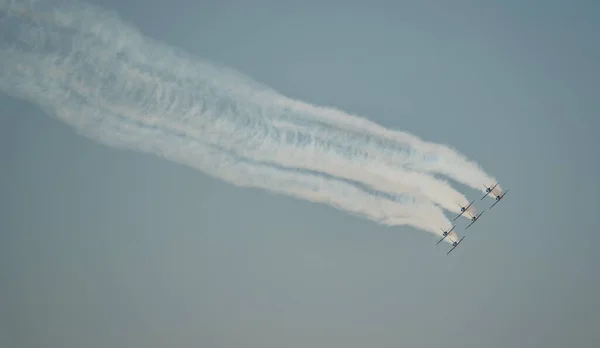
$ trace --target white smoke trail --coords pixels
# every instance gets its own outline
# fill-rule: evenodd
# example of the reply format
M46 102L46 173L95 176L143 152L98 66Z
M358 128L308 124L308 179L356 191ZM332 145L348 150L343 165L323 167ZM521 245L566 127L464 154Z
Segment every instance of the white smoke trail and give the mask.
M250 122L265 123L260 126L270 128L270 136L255 136L255 147L261 147L260 151L249 152L249 139L232 136L232 130L226 130L227 137L212 131L213 141L226 146L223 142L230 141L229 147L244 144L245 155L261 161L274 160L281 164L324 172L350 180L368 182L377 190L392 192L418 191L445 209L458 213L459 205L463 206L468 203L465 197L454 189L446 182L427 175L409 171L395 162L411 165L414 161L405 154L413 150L405 144L400 148L374 146L370 143L362 144L359 139L369 137L376 141L377 137L371 134L351 134L329 126L325 128L315 115L292 112L289 106L277 107L281 100L289 100L263 86L242 77L230 70L222 69L200 62L182 58L183 54L156 43L152 45L133 30L116 21L115 17L87 6L67 11L54 11L51 15L28 12L25 17L25 9L20 8L11 12L22 17L50 22L54 31L58 28L88 35L95 40L91 45L89 41L78 42L78 52L72 52L59 62L70 67L81 66L79 59L71 59L75 55L88 57L92 55L97 58L95 70L113 63L115 56L127 57L128 61L117 66L119 73L111 73L112 90L138 89L137 93L160 98L154 111L161 115L153 120L165 119L166 112L170 113L169 126L183 126L190 133L195 129L188 126L188 122L201 122L194 108L200 105L203 113L222 116L232 110L235 118L244 117L243 111L252 112L252 117L247 118ZM48 28L44 28L46 32L33 34L35 40L45 42ZM220 103L228 104L216 110L209 108ZM392 154L394 162L384 153L399 150ZM317 156L315 152L327 152L327 156ZM149 56L166 58L150 61ZM359 162L363 170L354 170ZM210 94L217 90L221 95ZM78 88L90 88L88 84ZM203 133L203 139L207 141L207 135ZM150 115L143 115L146 121ZM365 121L355 118L358 123ZM95 91L96 96L103 91ZM102 45L102 50L95 45ZM245 135L241 132L234 135Z
M10 5L0 2L4 17L17 22L12 45L2 45L0 52L2 62L0 87L9 93L33 101L90 136L107 143L153 152L163 152L166 156L242 186L255 186L294 195L301 191L305 199L326 201L335 206L380 221L390 221L402 217L408 224L439 234L439 229L451 226L440 210L428 203L426 197L446 208L456 212L459 204L466 205L466 199L446 183L428 175L407 171L420 161L411 144L400 138L390 142L377 133L355 127L352 123L364 123L369 121L356 118L331 117L332 109L322 109L292 101L263 86L243 78L231 71L190 59L183 54L143 37L111 15L87 5L57 9L44 15L34 12L24 15L25 1L12 1ZM362 192L348 198L349 183L340 191L337 177L364 184ZM323 181L323 174L328 174L326 187L317 195L314 188L307 189L303 184L320 177ZM241 164L244 160L249 177L231 175ZM396 207L383 214L372 209L386 204ZM170 134L169 139L160 146L155 144L160 135ZM365 190L390 192L392 200ZM230 153L230 166L222 166L222 155ZM398 202L395 198L411 196L412 203ZM226 169L216 172L213 168L218 165ZM427 222L416 223L416 216ZM192 152L190 147L204 150ZM298 182L296 188L288 182ZM154 136L140 136L149 132ZM369 198L380 204L369 203ZM291 168L303 169L302 173Z
M366 152L372 151L381 155L381 159L388 165L402 167L408 170L446 175L459 182L478 190L485 192L483 185L491 186L497 182L495 178L484 172L477 163L469 160L463 155L448 146L424 141L413 135L404 132L387 129L367 119L356 117L330 107L326 108L312 105L285 97L281 97L280 104L296 112L304 114L308 117L314 118L313 122L320 125L330 131L351 134ZM495 188L502 192L500 185Z
M448 229L449 223L441 210L428 202L418 202L411 196L387 198L368 193L344 182L308 174L246 162L232 154L186 137L183 133L176 131L166 132L164 128L154 127L151 122L146 126L124 122L118 115L113 115L104 110L96 109L85 103L73 102L73 92L61 89L59 85L39 83L25 88L32 94L38 94L33 98L49 113L54 114L67 123L74 126L88 136L110 146L130 148L163 156L171 160L188 165L239 186L258 187L273 191L282 191L291 196L328 204L356 215L368 218L385 224L410 225L437 234L441 234L434 226L443 226ZM54 80L59 74L56 70L32 64L31 58L19 52L20 60L12 71L26 77L20 77L21 81L30 80L35 81L36 77L47 70ZM1 51L0 56L5 62L16 61L9 51ZM6 79L4 75L0 82L16 81L16 79ZM38 71L31 70L32 66L40 67ZM43 78L37 82L45 82Z

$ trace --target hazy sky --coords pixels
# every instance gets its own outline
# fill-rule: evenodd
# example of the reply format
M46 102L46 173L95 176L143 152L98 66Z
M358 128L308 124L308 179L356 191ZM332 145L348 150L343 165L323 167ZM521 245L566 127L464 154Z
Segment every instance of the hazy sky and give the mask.
M117 12L146 35L236 69L290 97L321 105L334 106L393 128L409 131L427 140L451 145L479 163L512 192L472 228L461 246L446 258L447 245L435 247L436 236L407 227L384 227L323 205L229 185L189 168L153 156L106 147L81 136L27 102L0 96L0 347L344 347L596 347L600 341L599 181L597 157L600 103L600 3L592 1L353 1L251 1L132 0L96 2ZM481 193L456 184L469 198L478 199Z

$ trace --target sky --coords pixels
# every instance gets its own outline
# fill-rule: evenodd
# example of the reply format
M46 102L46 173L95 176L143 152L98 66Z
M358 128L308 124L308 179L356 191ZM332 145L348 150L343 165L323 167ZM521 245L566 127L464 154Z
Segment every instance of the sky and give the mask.
M599 236L597 159L600 101L599 3L589 1L511 1L494 2L374 1L185 1L134 0L95 2L116 12L146 35L205 59L231 67L289 97L361 115L388 128L407 131L429 141L451 145L481 165L512 191L470 229L462 245L446 258L447 245L435 247L436 236L407 226L387 227L326 206L250 188L236 187L180 164L150 155L101 145L81 135L32 104L0 93L0 341L6 347L345 347L565 347L596 347L600 339L600 275ZM480 192L453 182L459 190L479 203Z

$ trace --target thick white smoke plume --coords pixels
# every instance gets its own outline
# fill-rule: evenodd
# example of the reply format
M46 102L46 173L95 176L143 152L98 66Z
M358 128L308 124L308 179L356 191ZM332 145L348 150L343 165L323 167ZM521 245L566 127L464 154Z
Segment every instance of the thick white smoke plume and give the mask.
M476 164L447 146L426 142L410 134L386 129L368 120L331 108L315 106L286 97L235 72L200 60L144 36L113 14L84 3L51 6L48 1L0 0L0 89L9 94L32 102L89 137L108 145L152 153L195 168L239 186L256 187L316 202L326 203L348 212L388 225L408 225L437 234L452 227L441 208L457 213L469 202L447 182L433 175L444 175L479 190L496 181ZM455 233L446 241L456 240Z

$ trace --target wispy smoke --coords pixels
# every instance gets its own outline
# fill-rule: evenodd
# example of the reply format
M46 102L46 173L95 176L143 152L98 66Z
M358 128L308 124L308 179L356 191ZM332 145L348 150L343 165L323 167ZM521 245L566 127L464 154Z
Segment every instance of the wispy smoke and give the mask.
M368 120L328 107L319 107L289 98L236 72L188 55L164 44L145 37L114 14L84 3L52 6L47 2L0 0L0 89L9 94L32 102L89 137L107 145L152 153L189 166L239 186L256 187L328 205L387 225L408 225L437 234L452 226L441 208L457 213L468 201L463 195L435 175L443 175L480 190L496 181L476 164L447 146L426 142L410 134L386 129Z

